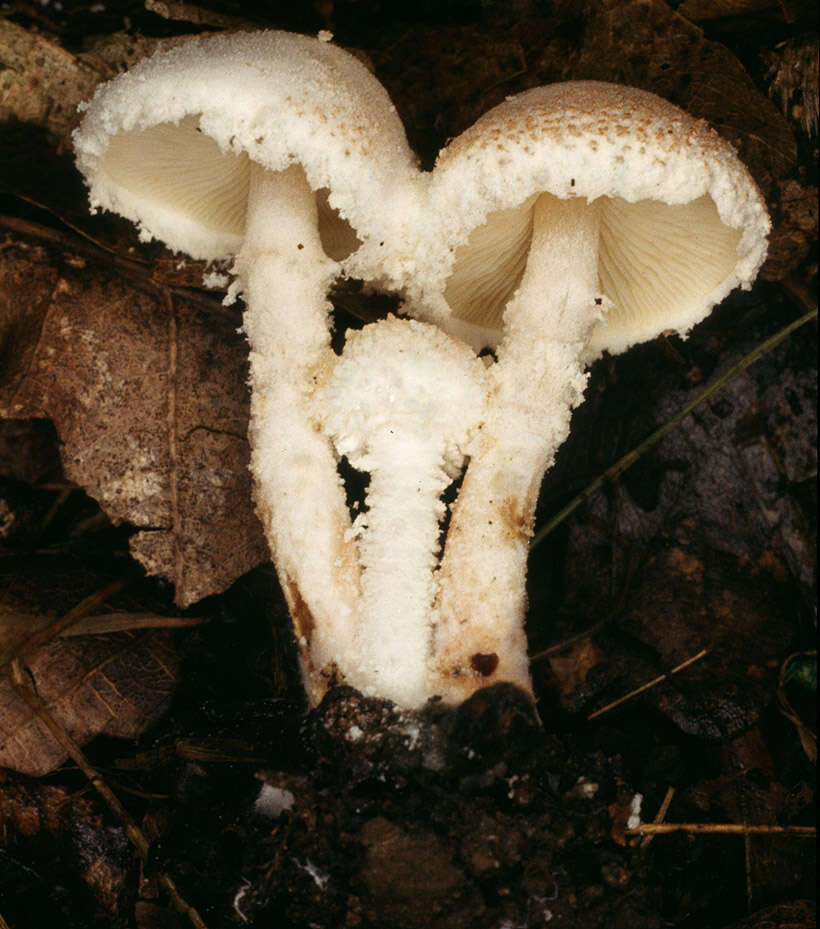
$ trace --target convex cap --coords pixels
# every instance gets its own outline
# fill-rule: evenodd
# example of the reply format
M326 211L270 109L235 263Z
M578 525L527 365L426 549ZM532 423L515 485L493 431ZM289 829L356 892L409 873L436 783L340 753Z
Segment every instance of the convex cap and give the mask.
M600 209L599 276L601 293L611 302L605 320L593 329L586 357L591 360L605 350L616 353L670 329L684 335L736 286L749 287L764 259L770 225L762 197L731 145L705 124L657 96L634 88L588 80L540 87L510 98L487 113L442 151L431 180L429 226L437 231L438 241L426 243L413 293L417 315L436 321L478 348L497 345L503 333L503 311L521 280L528 257L535 201L539 198L582 198Z
M233 258L243 242L250 161L277 173L298 162L317 196L323 243L331 257L340 260L370 239L377 251L393 212L385 208L391 197L416 176L416 162L406 143L404 129L384 88L358 59L330 43L291 33L269 31L213 36L157 53L98 89L74 138L77 163L89 187L92 207L109 209L137 223L144 239L158 238L175 250L201 260Z

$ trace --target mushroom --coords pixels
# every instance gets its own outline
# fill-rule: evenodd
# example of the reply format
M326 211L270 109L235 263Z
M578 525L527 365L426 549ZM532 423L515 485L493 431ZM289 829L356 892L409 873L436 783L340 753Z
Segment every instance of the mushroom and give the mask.
M531 689L524 631L526 562L541 479L568 433L572 409L582 401L588 364L605 351L616 353L670 330L683 336L737 285L748 289L765 257L769 222L761 195L731 146L703 123L649 92L598 82L569 82L526 91L491 110L441 152L431 180L427 224L438 235L422 241L418 273L409 286L410 312L471 343L476 350L490 348L498 357L488 371L491 386L488 413L472 453L452 516L439 575L434 662L439 678L435 688L448 700L459 700L481 685L503 679Z
M429 668L433 644L433 618L440 525L448 512L441 495L460 474L466 454L482 420L487 388L485 367L468 346L436 328L416 321L392 317L348 334L343 353L330 374L319 405L338 454L345 456L353 467L369 474L364 506L353 525L361 567L360 634L341 657L347 673L370 690L405 707L418 707L436 692Z
M243 326L250 346L251 420L249 430L257 505L294 623L308 698L315 703L324 693L340 643L356 638L358 626L359 567L349 537L351 522L333 448L316 423L313 394L319 371L331 364L328 288L335 277L345 273L391 285L403 275L401 250L384 245L401 239L419 201L417 170L401 124L383 87L356 58L329 43L302 36L273 31L209 37L156 54L97 90L74 137L77 164L88 185L92 207L114 211L138 224L143 240L155 238L198 260L235 259L234 271L246 304Z
M667 329L685 333L736 286L749 287L765 257L768 220L761 196L731 148L703 124L649 93L588 81L528 91L495 108L444 150L432 175L418 173L399 121L383 88L355 58L326 43L280 32L212 37L161 53L98 90L75 137L78 164L88 183L92 203L136 221L144 238L156 238L196 259L234 259L235 286L245 297L244 329L250 345L251 443L257 505L296 630L308 699L315 704L337 676L366 692L415 708L436 695L451 703L494 681L511 681L531 693L524 626L526 558L540 480L568 432L572 408L582 401L588 364L603 351L620 352ZM411 320L388 319L348 334L341 358L331 350L327 295L332 280L343 273L404 294ZM370 475L365 511L352 520L336 461L342 456ZM445 489L467 464L440 559ZM498 359L475 357L488 347Z

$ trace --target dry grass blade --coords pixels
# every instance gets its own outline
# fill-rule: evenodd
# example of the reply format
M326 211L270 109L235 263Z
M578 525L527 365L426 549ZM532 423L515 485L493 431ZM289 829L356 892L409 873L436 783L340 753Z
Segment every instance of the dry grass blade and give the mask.
M707 655L709 650L705 648L668 672L661 675L620 697L616 700L599 709L588 715L587 719L591 720L600 716L610 711L630 699L648 690L675 674L681 671Z
M646 836L682 832L693 834L724 835L788 835L800 838L816 838L816 827L804 826L753 825L725 823L652 823L641 825L633 829L626 829L627 835L642 835Z
M137 575L136 572L124 575L87 597L65 614L24 640L10 657L0 663L0 676L6 674L16 660L35 651L62 634L67 629L99 607L110 597L127 587Z

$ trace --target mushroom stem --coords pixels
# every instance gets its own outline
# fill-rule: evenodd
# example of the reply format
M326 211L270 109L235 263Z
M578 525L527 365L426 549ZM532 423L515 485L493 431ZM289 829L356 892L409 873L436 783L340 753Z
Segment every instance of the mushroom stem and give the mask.
M429 665L441 517L447 510L440 497L462 467L466 447L482 416L486 394L486 373L480 361L464 345L432 327L418 322L388 318L350 334L344 351L328 381L323 403L329 432L334 438L338 453L347 456L353 466L370 474L365 509L354 523L362 572L361 627L356 654L345 654L343 668L348 680L365 692L378 694L406 707L421 706L431 694Z
M314 393L321 370L335 359L330 344L327 292L339 266L325 255L319 238L315 197L300 166L274 173L252 163L244 243L235 266L247 306L243 323L250 347L251 417L249 431L258 509L294 624L308 697L315 704L325 691L327 667L343 643L355 637L358 572L353 548L347 539L351 522L331 445L316 425Z
M362 578L363 649L369 666L368 675L378 682L377 692L403 706L419 705L429 693L429 661L434 572L439 544L439 520L445 511L440 496L452 480L442 468L443 450L412 431L397 428L373 441L368 455L370 480L366 501L369 508L361 517L364 528L359 546L361 563L364 567Z
M527 555L541 479L568 432L572 409L582 401L586 378L582 356L589 333L603 313L594 311L599 298L598 263L599 210L584 199L563 200L544 194L534 204L532 241L523 280L504 312L504 336L490 374L492 385L488 416L469 465L454 509L440 572L440 589L434 657L444 698L457 701L473 692L478 679L511 681L531 691L524 626Z

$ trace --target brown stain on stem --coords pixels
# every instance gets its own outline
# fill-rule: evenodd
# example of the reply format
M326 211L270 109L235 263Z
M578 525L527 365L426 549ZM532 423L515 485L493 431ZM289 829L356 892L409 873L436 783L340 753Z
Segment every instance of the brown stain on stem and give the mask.
M297 638L304 653L308 650L301 646L301 639L304 638L309 645L315 625L315 620L296 583L288 578L284 578L283 589Z
M499 662L499 656L495 653L476 653L471 656L470 662L470 666L475 673L481 677L486 678L491 676L497 669Z
M507 496L501 503L499 509L500 515L504 522L504 526L512 540L527 545L533 534L534 522L534 505L535 501L531 494L527 494L523 500L516 495Z

